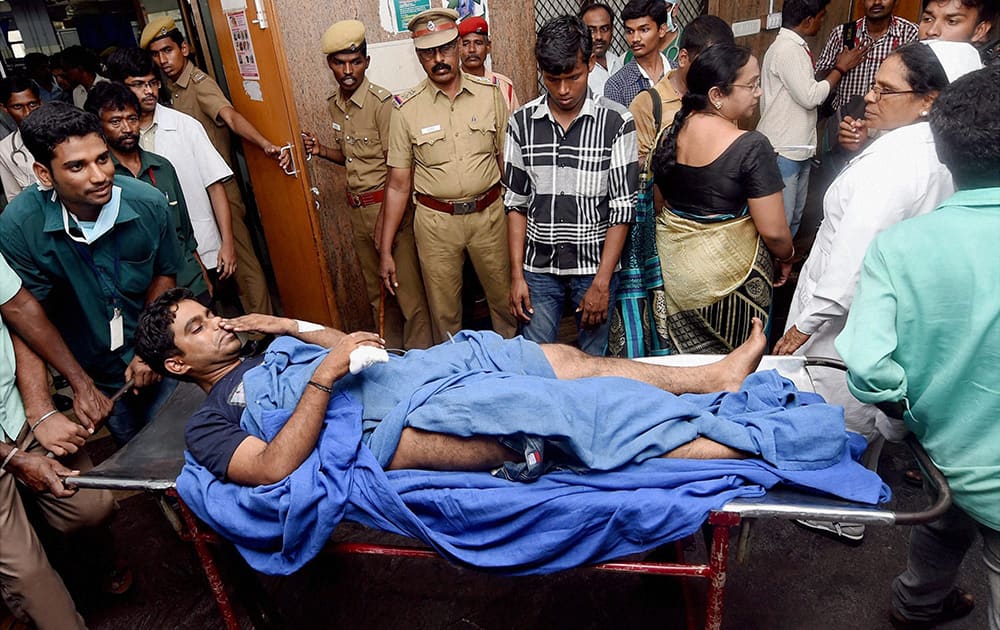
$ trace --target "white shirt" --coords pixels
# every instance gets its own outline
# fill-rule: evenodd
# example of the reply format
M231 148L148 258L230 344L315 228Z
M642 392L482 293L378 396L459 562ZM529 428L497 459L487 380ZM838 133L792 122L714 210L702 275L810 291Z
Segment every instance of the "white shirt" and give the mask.
M217 266L221 237L207 190L208 186L232 177L232 171L212 144L202 126L197 120L183 113L157 104L152 125L141 133L141 147L167 158L174 167L185 199L197 245L197 250L206 268L213 269ZM152 131L155 146L150 147L142 140L149 138Z
M588 85L591 91L598 95L603 95L604 91L604 87L609 77L623 67L622 58L608 50L606 57L607 69L596 61L593 69L588 76Z
M938 161L929 123L923 122L906 126L887 133L873 142L848 164L831 185L824 198L824 217L810 254L801 272L787 321L805 334L816 335L842 328L853 300L864 257L869 245L880 232L901 221L930 212L955 192L950 171Z
M72 92L72 98L75 106L81 109L83 108L87 98L89 90L81 84L75 87ZM108 81L108 79L100 75L95 75L95 79L91 87L92 87L98 83Z
M790 160L802 161L814 156L817 142L817 107L825 101L831 91L831 84L826 81L815 81L813 67L807 43L791 29L781 28L775 40L765 53L761 67L761 116L757 129L768 138L778 154ZM810 144L812 149L790 148Z
M24 189L37 181L32 167L35 161L34 156L25 148L19 129L0 140L0 178L7 201L11 201Z

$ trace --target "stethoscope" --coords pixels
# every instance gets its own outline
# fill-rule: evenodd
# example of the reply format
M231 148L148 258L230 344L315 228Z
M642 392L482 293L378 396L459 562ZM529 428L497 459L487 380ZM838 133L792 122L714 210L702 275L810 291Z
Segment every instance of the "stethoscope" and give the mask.
M11 161L15 166L19 166L17 155L23 161L23 165L27 165L33 162L28 156L24 149L23 139L20 146L16 146L16 142L21 139L19 132L12 140L12 150L10 156Z

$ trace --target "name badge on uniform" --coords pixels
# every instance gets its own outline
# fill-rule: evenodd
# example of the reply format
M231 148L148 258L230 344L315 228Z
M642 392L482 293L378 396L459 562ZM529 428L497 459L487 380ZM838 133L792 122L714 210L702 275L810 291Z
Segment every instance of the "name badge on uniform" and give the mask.
M342 131L342 129L341 125L335 122L332 123L332 128L336 131Z
M441 130L441 126L439 125L434 125L427 127L422 128L420 131L421 134L427 134L439 131Z
M114 308L114 314L109 323L110 329L110 350L114 351L124 346L124 331L123 318L120 309Z

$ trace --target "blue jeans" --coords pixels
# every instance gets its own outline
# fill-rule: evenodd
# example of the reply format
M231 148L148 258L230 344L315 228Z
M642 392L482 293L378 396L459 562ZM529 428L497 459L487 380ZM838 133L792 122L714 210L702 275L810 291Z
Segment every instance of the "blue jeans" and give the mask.
M541 274L524 271L525 279L528 286L533 313L529 322L521 323L519 332L524 338L539 343L550 343L556 341L565 301L568 297L575 307L581 303L584 295L591 286L594 275L557 276L552 274ZM592 355L602 356L606 353L610 320L615 301L619 275L615 272L612 276L609 286L609 300L607 317L603 324L595 328L581 328L581 313L575 313L578 334L578 344L581 350Z
M140 389L138 395L132 394L131 390L115 402L107 422L107 426L115 441L120 445L127 443L133 437L152 419L177 387L178 381L174 379L164 377L160 383ZM105 390L106 395L111 396L114 392Z
M795 237L801 221L806 201L811 165L810 160L796 161L785 158L779 155L777 159L779 170L784 181L783 200L786 219L793 237Z

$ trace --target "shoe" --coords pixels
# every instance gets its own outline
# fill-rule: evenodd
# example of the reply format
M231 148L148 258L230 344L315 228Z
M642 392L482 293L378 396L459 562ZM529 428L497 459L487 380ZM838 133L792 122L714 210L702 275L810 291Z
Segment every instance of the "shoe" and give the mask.
M972 595L956 587L946 597L939 612L928 619L918 620L908 620L898 611L892 610L890 614L890 621L893 627L899 630L927 630L964 617L971 613L975 606L975 601Z
M858 546L864 541L865 525L861 524L812 520L797 519L793 521L796 525L828 537L851 546Z

